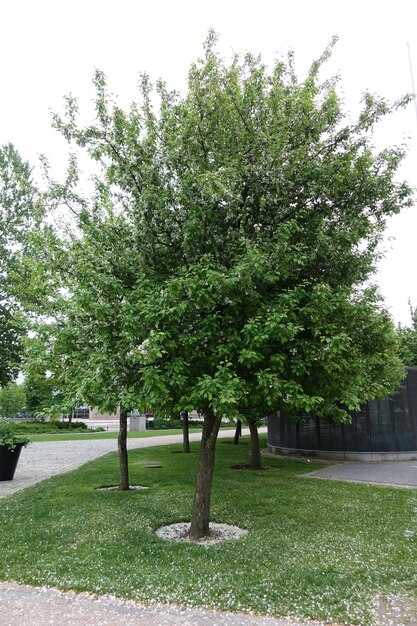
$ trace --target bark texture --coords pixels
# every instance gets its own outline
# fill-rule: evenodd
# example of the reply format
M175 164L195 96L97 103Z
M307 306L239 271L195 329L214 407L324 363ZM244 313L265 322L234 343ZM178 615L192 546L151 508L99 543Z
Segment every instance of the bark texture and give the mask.
M238 445L239 443L239 438L241 437L242 433L242 424L241 420L237 420L236 425L235 433L234 436L233 445Z
M249 427L251 440L251 448L250 469L262 469L261 460L259 439L259 435L256 421L250 418L247 418L247 422Z
M182 413L183 425L183 453L190 453L189 429L189 418L188 411L183 411Z
M209 532L210 504L211 490L214 467L216 442L221 420L221 415L216 416L212 410L208 409L204 413L204 421L200 451L199 465L198 470L191 525L189 533L190 538L195 540L208 536Z
M127 410L120 406L120 416L119 421L120 427L118 439L119 465L119 481L118 490L129 490L128 456L127 449Z

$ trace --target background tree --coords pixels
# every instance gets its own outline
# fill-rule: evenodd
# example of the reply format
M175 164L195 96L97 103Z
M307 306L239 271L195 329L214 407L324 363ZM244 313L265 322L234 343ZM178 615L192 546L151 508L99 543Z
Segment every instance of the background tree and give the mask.
M0 416L6 417L23 411L26 407L26 397L24 389L22 385L18 385L12 381L0 389Z
M238 445L239 444L239 440L242 435L242 423L240 419L237 419L236 421L236 425L233 443L234 445Z
M190 68L187 93L182 97L158 82L159 112L153 110L149 78L142 79L141 100L126 113L110 101L103 73L96 73L96 122L85 129L77 126L77 102L69 98L65 118L55 116L55 126L71 141L86 149L102 168L96 186L97 206L107 206L116 222L108 237L119 235L116 256L112 247L102 249L103 264L114 258L124 266L116 290L118 323L119 360L109 363L116 353L101 344L103 325L91 327L91 340L98 362L90 361L93 372L109 369L113 376L125 370L129 400L137 406L168 414L195 409L203 414L204 422L190 535L197 539L209 533L209 515L216 440L222 415L247 420L250 426L269 411L281 408L296 415L302 409L342 420L349 419L338 403L351 409L396 387L404 371L395 355L394 329L375 289L363 287L375 268L376 252L388 217L410 203L410 188L405 184L393 181L404 151L397 147L375 154L371 141L371 130L380 117L407 103L406 98L393 105L366 93L359 121L346 126L335 79L321 83L317 72L330 53L330 48L311 67L306 79L300 83L294 73L292 57L268 70L259 58L249 54L226 65L215 52L216 35L209 33L204 56ZM76 308L83 324L97 318L97 303L90 296L82 295ZM251 427L254 463L258 462L257 429ZM76 384L85 390L91 382L87 373ZM96 276L102 291L108 289L101 281L106 274ZM81 219L94 221L91 211Z
M0 385L4 385L16 377L22 357L21 338L25 331L25 321L19 303L20 298L19 289L20 283L16 276L15 270L18 256L26 244L29 234L35 225L41 212L41 206L31 178L31 169L28 163L22 160L19 154L12 144L6 144L0 148Z
M129 356L131 345L129 329L133 323L124 293L131 280L130 271L131 257L126 253L130 233L127 225L103 205L86 208L83 203L79 205L75 196L70 196L67 185L60 188L50 183L49 198L54 196L58 206L64 199L76 217L75 227L67 229L65 233L56 232L48 226L34 243L37 247L36 264L30 258L30 266L25 273L33 301L39 302L36 321L31 325L32 337L26 340L27 350L26 370L30 373L29 380L49 386L51 391L59 391L60 398L54 395L49 411L57 409L70 415L74 407L87 403L109 412L120 411L120 425L118 444L120 461L119 490L129 490L127 447L127 412L133 407L132 394L136 375ZM46 371L51 375L45 379Z
M0 384L5 385L17 376L22 356L22 349L21 340L26 328L24 317L9 303L0 303Z
M183 453L188 454L190 453L189 426L189 418L188 411L182 411L180 416L183 422Z
M55 417L61 413L60 408L60 403L62 400L62 395L55 387L55 380L49 372L41 371L36 367L34 362L27 361L24 365L25 377L23 384L23 388L26 396L26 409L31 412L41 415L46 415L51 417Z
M399 343L399 351L401 359L406 366L413 367L417 367L417 307L414 308L410 302L411 326L409 327L398 324L397 331L397 335Z

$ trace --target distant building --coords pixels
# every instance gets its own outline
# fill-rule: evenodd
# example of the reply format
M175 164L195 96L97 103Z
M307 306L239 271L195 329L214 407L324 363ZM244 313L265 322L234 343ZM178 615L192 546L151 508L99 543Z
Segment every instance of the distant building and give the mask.
M93 420L118 420L120 416L119 410L118 410L114 413L101 413L97 407L95 408L90 408L90 413L89 418Z
M73 420L75 421L80 419L84 420L88 419L95 420L119 420L119 412L113 413L101 413L98 408L92 408L87 406L77 407L79 408L74 409L73 416Z

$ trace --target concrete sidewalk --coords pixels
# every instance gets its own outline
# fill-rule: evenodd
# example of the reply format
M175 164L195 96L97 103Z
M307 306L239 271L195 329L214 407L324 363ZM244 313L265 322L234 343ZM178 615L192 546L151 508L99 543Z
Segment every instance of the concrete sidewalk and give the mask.
M303 477L354 482L363 482L371 484L377 484L417 489L417 461L400 461L366 462L351 461L332 465L321 470L302 475Z

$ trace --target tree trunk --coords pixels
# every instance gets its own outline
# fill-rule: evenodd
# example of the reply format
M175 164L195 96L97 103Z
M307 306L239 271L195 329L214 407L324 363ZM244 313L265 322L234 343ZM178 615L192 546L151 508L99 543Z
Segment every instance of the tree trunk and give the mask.
M250 418L247 418L247 422L249 427L251 439L251 450L250 469L254 469L257 470L262 469L261 460L260 450L259 437L256 421Z
M210 502L212 481L214 469L215 451L216 442L221 420L221 415L215 415L213 411L210 409L204 412L204 421L200 451L199 465L198 470L191 525L189 533L190 538L195 540L208 536L209 532Z
M238 445L239 441L240 436L241 438L242 432L242 424L241 420L237 420L236 425L235 433L233 443L233 445Z
M118 440L119 464L119 481L118 490L129 490L128 456L127 449L127 410L120 405L120 413L119 422L120 426Z
M183 425L183 453L187 454L190 453L189 431L189 418L188 411L183 411L182 413Z
M68 430L71 430L73 418L74 412L74 408L72 408L71 412L68 417L69 417L68 428Z

